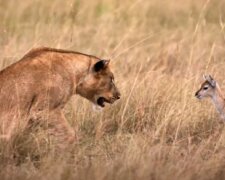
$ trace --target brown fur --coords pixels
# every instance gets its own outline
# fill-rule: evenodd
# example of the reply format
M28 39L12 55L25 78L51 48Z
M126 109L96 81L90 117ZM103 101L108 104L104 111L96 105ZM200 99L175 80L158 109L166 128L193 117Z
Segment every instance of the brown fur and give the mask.
M0 108L1 138L10 139L13 134L16 134L17 129L26 128L28 123L32 120L32 122L37 121L39 122L46 121L51 129L51 131L60 141L67 142L73 141L75 136L73 129L69 125L61 111L72 95L79 94L97 105L99 97L103 97L106 102L112 103L121 96L116 87L112 81L113 75L108 66L108 63L97 72L94 68L96 64L102 60L94 56L84 54L76 52L49 48L38 48L30 51L19 61L11 65L0 72Z
M210 76L204 76L205 80L201 85L200 89L195 93L195 96L199 99L207 98L207 97L212 99L212 101L220 115L223 120L225 120L225 100L222 92L220 88L218 83L209 75Z

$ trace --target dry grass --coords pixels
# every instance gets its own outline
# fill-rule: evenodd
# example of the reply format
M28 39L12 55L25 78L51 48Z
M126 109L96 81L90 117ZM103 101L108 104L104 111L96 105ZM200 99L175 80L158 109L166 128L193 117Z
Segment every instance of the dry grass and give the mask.
M68 119L80 138L79 143L75 145L70 152L66 152L60 157L56 158L44 130L37 127L29 132L25 132L8 145L1 143L0 152L0 179L40 179L135 179L225 179L225 135L224 124L219 121L219 117L209 101L200 102L194 98L194 94L198 87L203 73L211 73L218 81L225 92L224 64L225 56L225 10L225 0L184 0L180 1L172 0L159 1L155 0L146 1L142 0L100 0L90 1L72 0L64 1L24 0L20 2L9 0L0 0L0 62L2 68L16 61L32 47L47 46L75 50L112 59L116 80L122 93L122 99L115 105L105 108L103 112L94 112L89 102L75 96L65 110Z

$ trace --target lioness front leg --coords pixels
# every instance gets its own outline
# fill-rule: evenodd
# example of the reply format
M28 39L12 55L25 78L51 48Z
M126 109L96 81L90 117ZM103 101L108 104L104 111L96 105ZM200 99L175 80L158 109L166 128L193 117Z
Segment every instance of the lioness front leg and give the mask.
M69 145L75 142L76 138L75 133L73 129L69 124L64 115L61 109L56 109L58 110L53 110L50 114L49 119L49 123L48 129L49 127L49 133L55 137L53 138L56 138L58 148L63 149L67 148L68 146Z

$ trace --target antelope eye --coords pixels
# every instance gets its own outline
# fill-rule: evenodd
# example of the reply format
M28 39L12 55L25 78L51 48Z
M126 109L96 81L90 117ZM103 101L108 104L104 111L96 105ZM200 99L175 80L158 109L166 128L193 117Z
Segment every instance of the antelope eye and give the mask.
M209 88L206 86L202 89L207 90Z

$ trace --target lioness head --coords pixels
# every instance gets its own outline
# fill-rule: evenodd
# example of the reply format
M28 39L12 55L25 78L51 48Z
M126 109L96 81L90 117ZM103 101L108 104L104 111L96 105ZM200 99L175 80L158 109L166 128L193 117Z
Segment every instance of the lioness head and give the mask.
M115 102L116 100L120 99L120 93L117 88L114 82L114 76L109 67L109 60L99 60L92 65L88 73L82 80L78 85L77 89L77 93L99 106L104 107L106 102L111 104Z

